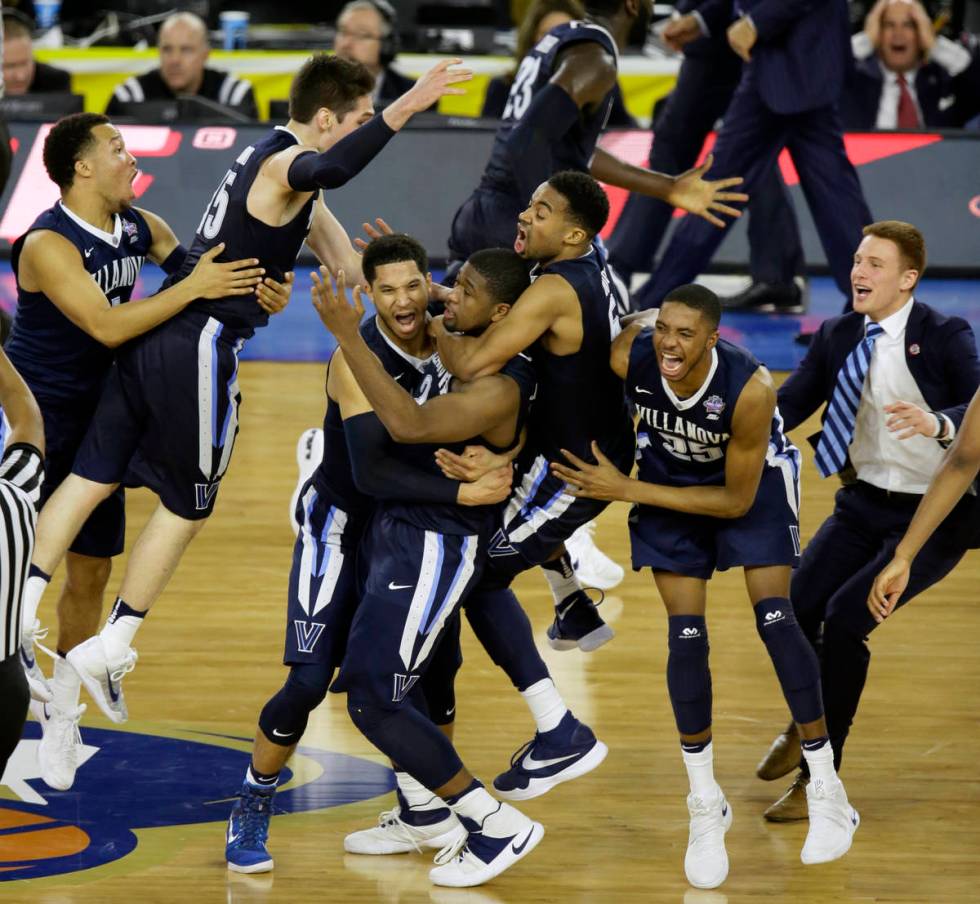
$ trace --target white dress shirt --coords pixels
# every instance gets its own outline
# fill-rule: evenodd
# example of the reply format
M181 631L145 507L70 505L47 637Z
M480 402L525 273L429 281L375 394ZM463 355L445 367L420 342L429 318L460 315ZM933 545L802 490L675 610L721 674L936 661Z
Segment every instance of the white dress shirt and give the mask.
M876 128L892 130L898 128L898 108L900 97L899 74L887 68L879 61L883 81L876 121ZM907 88L916 109L919 126L924 126L924 120L921 108L917 97L915 83L918 67L904 73Z
M900 310L879 322L884 331L876 339L856 418L854 435L848 451L859 480L889 491L924 494L946 451L936 439L918 435L901 440L884 425L890 416L883 407L898 401L910 402L926 410L930 409L907 366L906 357L906 327L914 299L910 299ZM952 421L941 415L947 426L946 439L951 439L954 432ZM865 325L871 321L866 316Z

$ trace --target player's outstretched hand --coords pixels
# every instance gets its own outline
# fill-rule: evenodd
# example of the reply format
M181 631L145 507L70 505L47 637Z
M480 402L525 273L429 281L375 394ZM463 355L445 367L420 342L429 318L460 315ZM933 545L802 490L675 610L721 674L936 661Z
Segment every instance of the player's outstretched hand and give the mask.
M473 79L473 72L469 69L456 68L463 62L459 57L439 61L429 70L407 91L385 109L382 114L389 127L396 131L402 127L412 115L427 110L445 96L466 94L465 89L456 86Z
M716 213L722 214L736 218L741 216L741 211L722 202L746 202L749 196L740 192L730 192L725 190L743 183L742 177L734 177L713 181L706 181L702 177L710 168L713 162L713 156L709 155L703 164L675 177L673 188L668 199L670 204L702 217L717 227L724 227L725 223Z
M258 303L265 311L271 315L281 312L289 303L294 283L294 271L288 271L284 277L284 282L280 282L270 277L266 277L257 287L255 292Z
M567 450L561 449L562 455L572 464L570 466L555 462L550 463L553 473L567 484L565 491L573 496L612 501L626 499L625 488L629 480L600 450L597 443L593 440L591 447L597 463L593 465L583 461Z
M395 232L390 225L381 217L377 217L373 224L366 222L362 224L363 230L368 237L367 241L357 236L353 241L354 246L362 253L368 246L370 242L384 235L390 235Z
M194 287L194 295L199 298L214 299L238 295L252 295L265 272L264 268L257 266L260 260L253 258L221 263L217 263L215 259L225 248L225 243L220 243L203 253L187 279Z
M895 555L891 561L876 577L867 600L867 605L875 621L880 624L890 615L909 582L911 565L909 560L899 555Z
M442 448L436 450L434 456L437 464L447 478L470 482L476 481L490 471L511 464L507 456L492 452L483 445L468 445L458 454Z
M338 271L335 290L328 269L322 265L319 273L311 271L312 289L312 302L323 323L341 344L356 336L365 311L360 287L355 287L353 305L347 299L344 270Z
M470 483L464 482L460 484L457 496L457 503L466 506L474 506L495 504L503 501L509 496L513 474L512 468L509 464L503 467L496 468L488 472L474 482Z

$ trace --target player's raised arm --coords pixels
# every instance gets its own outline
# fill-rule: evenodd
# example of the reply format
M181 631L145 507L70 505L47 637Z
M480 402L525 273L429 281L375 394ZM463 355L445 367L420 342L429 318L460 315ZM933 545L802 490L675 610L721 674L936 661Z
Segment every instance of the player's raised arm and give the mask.
M626 378L629 362L630 353L635 339L644 328L643 324L633 323L626 327L622 331L613 341L610 351L610 366L614 373L622 379Z
M310 231L306 241L308 246L320 262L335 276L340 272L344 273L349 284L356 285L362 283L361 255L351 242L346 231L320 197L316 203Z

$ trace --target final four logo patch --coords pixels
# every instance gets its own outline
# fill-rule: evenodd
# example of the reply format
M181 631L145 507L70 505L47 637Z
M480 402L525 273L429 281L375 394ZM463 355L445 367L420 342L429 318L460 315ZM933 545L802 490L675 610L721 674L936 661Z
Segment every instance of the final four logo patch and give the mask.
M727 405L719 395L712 395L703 402L707 415L707 419L712 420L718 420Z

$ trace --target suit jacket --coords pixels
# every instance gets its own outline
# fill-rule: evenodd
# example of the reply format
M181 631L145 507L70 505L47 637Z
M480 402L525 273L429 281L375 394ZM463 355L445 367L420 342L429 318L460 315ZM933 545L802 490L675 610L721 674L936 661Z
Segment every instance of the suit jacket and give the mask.
M387 106L411 88L416 81L389 67L384 69L379 77L380 84L377 96L376 108L380 110Z
M923 303L914 301L906 327L905 338L905 359L910 372L929 408L948 416L959 430L969 402L980 385L980 367L974 334L968 323L960 317L944 315ZM814 335L807 356L778 390L778 406L787 430L792 430L830 399L835 388L838 374L847 357L864 335L864 315L853 311L824 322ZM969 507L970 529L975 532L980 531L980 504ZM822 433L818 432L807 439L815 448ZM820 422L827 416L824 409Z
M37 61L33 79L27 93L71 93L70 75L68 71Z
M918 69L915 79L915 91L925 126L931 128L960 128L980 111L980 58L974 57L972 64L955 77L935 61L928 61ZM856 62L847 79L839 110L847 130L875 129L884 79L877 55L872 56Z

